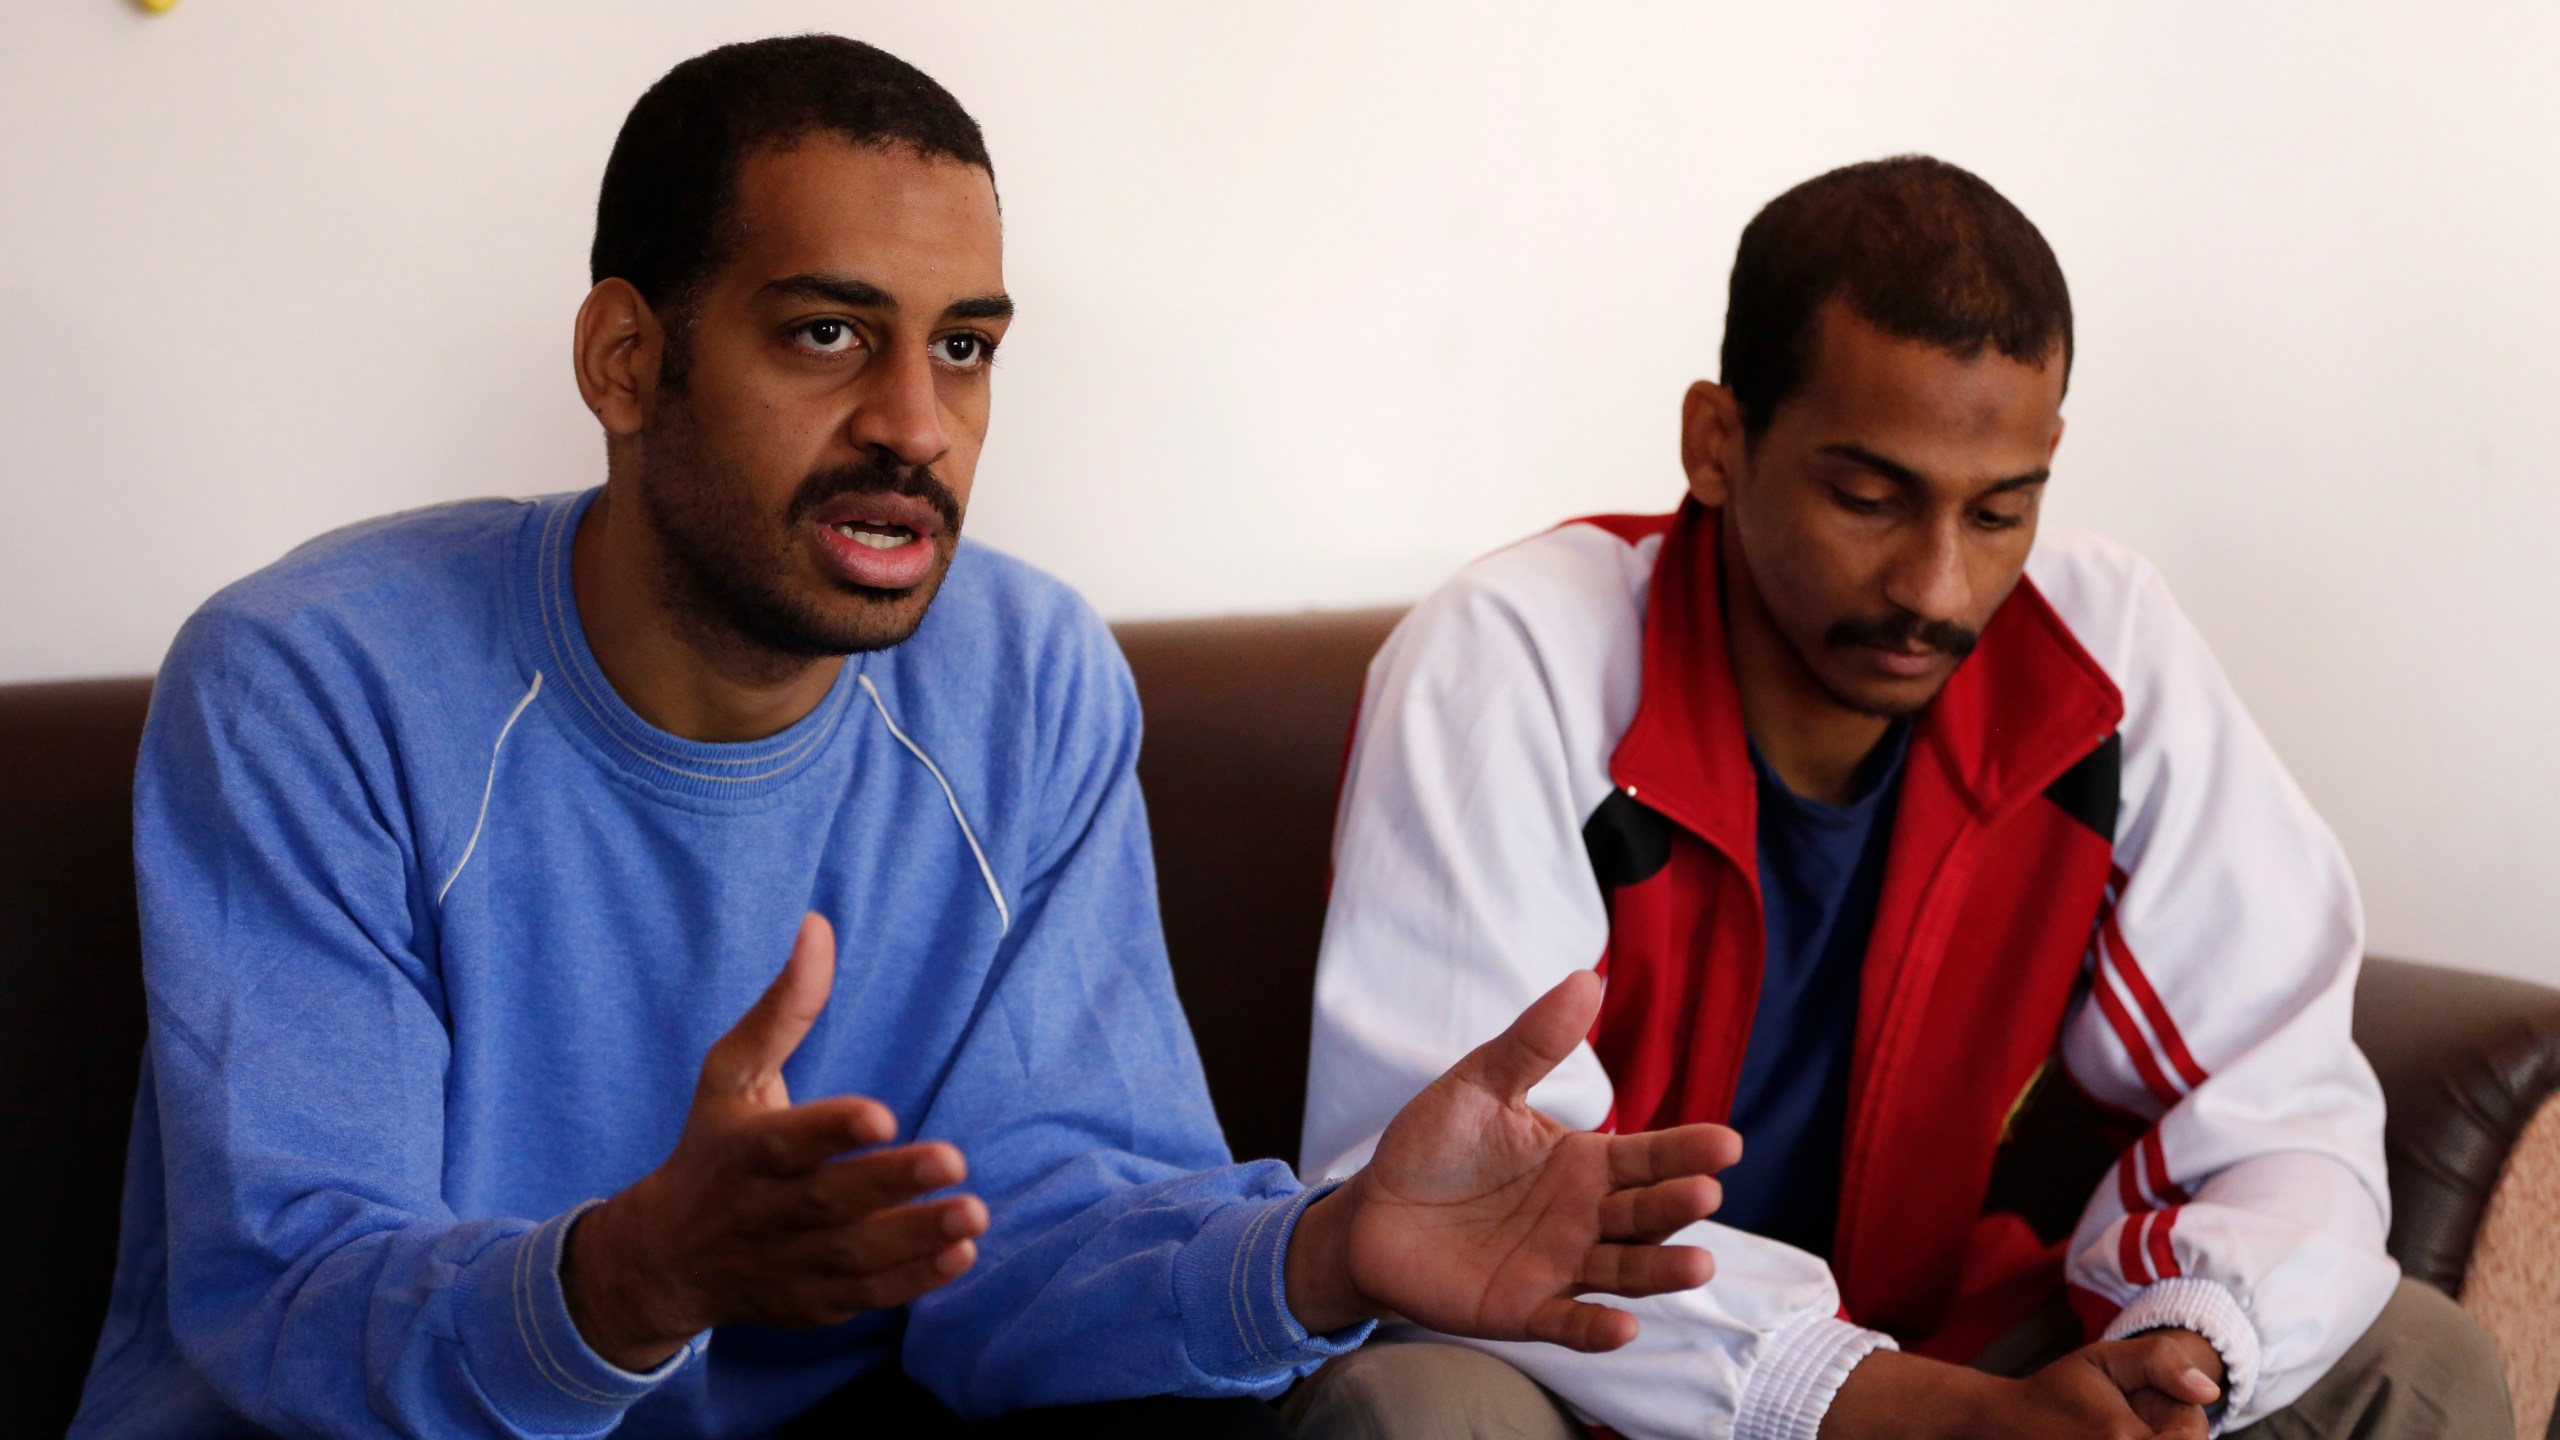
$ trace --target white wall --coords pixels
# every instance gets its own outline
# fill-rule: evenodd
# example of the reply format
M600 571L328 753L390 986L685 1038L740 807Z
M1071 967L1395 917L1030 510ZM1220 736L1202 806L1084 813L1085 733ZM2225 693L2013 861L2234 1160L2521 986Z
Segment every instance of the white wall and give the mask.
M2547 557L2560 514L2550 389L2560 378L2559 8L2338 4L1090 5L497 0L192 0L154 19L117 0L20 0L0 27L0 680L144 671L201 596L320 529L397 506L590 484L601 453L564 363L596 179L622 110L667 65L717 41L812 27L873 38L945 80L987 125L1008 210L1010 287L1021 303L971 531L1061 572L1115 616L1340 605L1411 597L1471 555L1573 512L1667 506L1677 493L1672 424L1681 385L1712 370L1724 273L1740 223L1785 185L1842 161L1920 148L1977 168L2040 221L2075 284L2083 346L2053 510L2135 542L2159 560L2361 868L2377 947L2560 981L2560 590Z

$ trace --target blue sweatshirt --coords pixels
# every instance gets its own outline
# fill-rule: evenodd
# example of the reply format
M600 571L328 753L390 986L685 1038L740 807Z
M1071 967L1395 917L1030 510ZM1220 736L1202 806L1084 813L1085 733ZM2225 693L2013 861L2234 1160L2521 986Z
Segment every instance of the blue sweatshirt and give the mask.
M652 728L618 699L586 648L568 583L569 541L592 495L468 503L397 516L322 538L215 597L185 626L159 677L136 779L136 846L150 1038L129 1153L119 1272L74 1437L281 1435L743 1435L766 1431L871 1366L895 1361L965 1415L1145 1393L1265 1394L1361 1336L1309 1337L1283 1303L1282 1255L1307 1194L1281 1164L1230 1165L1163 954L1136 759L1140 726L1133 686L1109 633L1068 589L1017 562L964 542L921 629L901 647L849 660L826 700L784 733L746 744L699 744ZM783 1072L796 1100L860 1092L888 1105L906 1135L955 1143L993 1217L975 1268L909 1307L822 1330L718 1329L647 1376L619 1371L585 1346L566 1312L557 1273L563 1237L580 1208L654 1169L675 1144L703 1054L776 975L806 910L831 917L841 946L832 1001Z

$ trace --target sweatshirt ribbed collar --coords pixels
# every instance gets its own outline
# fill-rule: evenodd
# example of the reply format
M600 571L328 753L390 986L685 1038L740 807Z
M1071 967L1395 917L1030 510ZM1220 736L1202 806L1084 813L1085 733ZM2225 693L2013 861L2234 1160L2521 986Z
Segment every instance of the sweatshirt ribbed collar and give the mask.
M686 739L657 728L635 713L607 680L589 648L577 611L571 579L571 547L579 524L600 490L539 500L520 541L517 571L518 606L527 665L543 674L542 702L552 705L604 763L651 791L703 801L750 801L773 795L816 767L814 762L832 749L865 656L851 658L828 693L809 714L775 735L749 742L713 743Z

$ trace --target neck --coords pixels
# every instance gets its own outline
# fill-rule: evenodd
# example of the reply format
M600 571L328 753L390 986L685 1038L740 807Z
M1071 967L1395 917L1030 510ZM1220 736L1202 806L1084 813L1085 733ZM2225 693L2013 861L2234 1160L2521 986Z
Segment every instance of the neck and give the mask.
M694 621L670 596L667 560L661 542L636 503L616 501L618 487L610 482L585 513L572 544L571 567L577 618L596 662L619 696L646 722L673 735L696 741L730 743L759 739L778 733L811 712L832 689L843 658L780 655L730 631Z
M1720 527L1720 566L1724 619L1745 727L1772 770L1795 794L1820 803L1841 804L1851 800L1859 767L1891 728L1891 720L1844 707L1823 687L1770 617L1741 549L1735 526L1728 517Z

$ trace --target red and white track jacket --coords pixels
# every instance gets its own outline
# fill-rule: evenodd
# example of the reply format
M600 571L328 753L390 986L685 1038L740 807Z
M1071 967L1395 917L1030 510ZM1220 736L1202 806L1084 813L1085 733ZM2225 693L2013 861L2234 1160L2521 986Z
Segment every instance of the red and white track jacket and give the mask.
M2226 1426L2243 1425L2296 1399L2376 1317L2392 1290L2379 1086L2348 1034L2362 939L2359 904L2345 860L2149 564L2106 541L2047 528L2018 587L1914 729L1863 980L1832 1261L1708 1222L1677 1238L1713 1250L1718 1276L1699 1290L1632 1303L1644 1332L1629 1349L1591 1357L1539 1345L1492 1346L1600 1425L1630 1437L1811 1437L1848 1370L1880 1344L1961 1360L2067 1285L2093 1336L2185 1325L2213 1342L2228 1368ZM1354 1171L1398 1107L1572 969L1598 967L1608 989L1593 1035L1530 1099L1564 1124L1630 1130L1725 1119L1747 1041L1765 948L1754 849L1756 792L1718 604L1716 514L1692 504L1672 516L1608 517L1568 525L1478 561L1411 612L1371 666L1337 824L1334 885L1319 967L1302 1169L1312 1177ZM2126 1145L2066 1241L2047 1246L2017 1214L1984 1212L1992 1162L2015 1103L2051 1062L2126 1125Z

